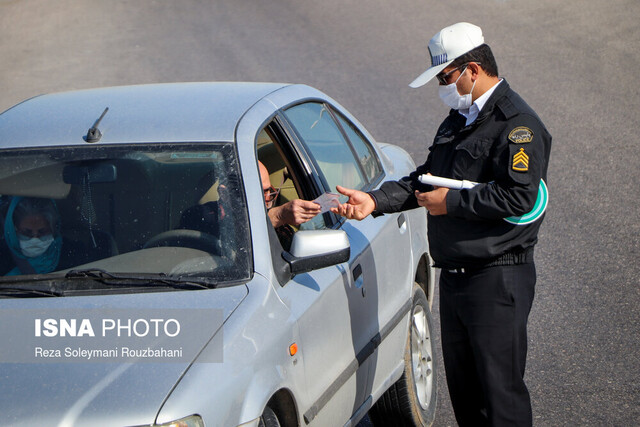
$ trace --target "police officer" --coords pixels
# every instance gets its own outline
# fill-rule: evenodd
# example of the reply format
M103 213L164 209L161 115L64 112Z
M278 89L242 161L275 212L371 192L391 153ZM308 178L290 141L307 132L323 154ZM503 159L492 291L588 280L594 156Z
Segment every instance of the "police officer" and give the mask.
M350 200L333 211L349 218L361 220L372 213L394 212L424 206L428 211L428 236L431 254L441 272L439 285L442 344L448 386L457 422L462 426L532 425L530 398L524 379L527 344L526 326L533 299L536 276L533 253L543 215L522 222L518 218L532 211L545 180L551 145L551 136L537 115L498 73L496 62L480 28L468 23L459 23L440 30L428 43L432 66L409 85L416 88L437 77L440 99L452 109L439 128L425 163L408 177L383 183L379 189L368 193L337 187ZM421 184L418 177L427 173L442 177L479 182L474 188L458 190Z

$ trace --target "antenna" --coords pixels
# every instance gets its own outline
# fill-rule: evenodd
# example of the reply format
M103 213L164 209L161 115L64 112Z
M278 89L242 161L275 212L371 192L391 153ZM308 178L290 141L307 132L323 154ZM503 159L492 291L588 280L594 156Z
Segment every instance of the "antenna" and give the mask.
M101 139L102 135L98 127L101 121L110 108L106 107L104 111L96 121L92 127L88 130L87 134L84 138L85 141L89 143L93 143L97 142Z

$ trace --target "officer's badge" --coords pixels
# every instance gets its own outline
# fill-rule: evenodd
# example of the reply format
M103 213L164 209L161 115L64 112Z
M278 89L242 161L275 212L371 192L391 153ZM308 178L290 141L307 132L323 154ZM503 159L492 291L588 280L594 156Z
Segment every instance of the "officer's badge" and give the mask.
M518 144L531 142L533 139L533 131L527 127L521 126L513 129L508 135L508 139L514 143Z
M529 156L525 153L524 148L520 148L519 152L513 156L512 167L513 171L523 172L527 172L529 164Z

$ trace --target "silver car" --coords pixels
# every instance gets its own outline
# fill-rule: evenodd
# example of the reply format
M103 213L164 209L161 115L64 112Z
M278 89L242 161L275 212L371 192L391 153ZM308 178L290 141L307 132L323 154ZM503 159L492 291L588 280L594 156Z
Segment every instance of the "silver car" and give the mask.
M436 383L431 307L435 275L427 248L425 209L369 217L361 222L346 220L329 211L337 185L368 191L415 170L410 156L397 146L377 142L347 110L323 93L305 85L246 83L183 83L95 89L34 97L0 114L0 195L2 234L0 264L0 413L3 426L353 426L366 417L375 425L430 425L435 417ZM328 201L322 213L298 227L290 227L287 238L269 222L258 161L268 168L276 205L297 199Z

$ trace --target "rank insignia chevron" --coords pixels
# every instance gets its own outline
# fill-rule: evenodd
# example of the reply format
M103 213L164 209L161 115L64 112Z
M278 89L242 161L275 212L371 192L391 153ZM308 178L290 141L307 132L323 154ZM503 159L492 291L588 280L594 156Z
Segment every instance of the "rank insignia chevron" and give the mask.
M512 169L519 172L527 172L529 164L529 156L525 153L524 148L520 148L519 152L513 156Z

